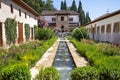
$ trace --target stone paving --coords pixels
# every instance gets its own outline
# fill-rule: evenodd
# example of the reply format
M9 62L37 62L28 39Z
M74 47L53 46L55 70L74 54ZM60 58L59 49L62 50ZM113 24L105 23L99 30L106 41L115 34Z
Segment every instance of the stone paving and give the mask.
M44 68L52 66L56 53L59 45L59 42L62 40L58 39L53 45L54 46L52 46L46 51L42 57L36 64L33 68L30 69L31 74L32 76L31 80L32 80L37 76L35 75L39 74L39 70L42 68ZM84 59L86 58L81 57L74 46L69 40L65 39L64 41L66 41L70 51L73 57L73 59L75 63L76 67L80 67L88 65L88 62Z

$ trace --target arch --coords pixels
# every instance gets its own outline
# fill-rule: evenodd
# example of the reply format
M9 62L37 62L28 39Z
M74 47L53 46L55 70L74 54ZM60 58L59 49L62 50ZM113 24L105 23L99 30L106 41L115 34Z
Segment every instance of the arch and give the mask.
M105 31L105 26L103 24L101 28L101 33L104 33Z
M119 31L119 23L115 23L114 25L113 32L118 33Z
M64 32L64 26L62 24L61 29L61 31Z
M106 30L107 33L111 33L111 24L108 24Z

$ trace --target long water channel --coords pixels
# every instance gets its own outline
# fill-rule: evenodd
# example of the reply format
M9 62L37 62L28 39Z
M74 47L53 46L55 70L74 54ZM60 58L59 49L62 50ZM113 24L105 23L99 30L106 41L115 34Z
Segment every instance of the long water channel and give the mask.
M53 65L53 67L54 67L59 71L61 78L61 80L70 80L71 79L70 76L70 72L76 67L74 63L73 59L70 52L65 40L63 39L65 38L61 38L61 40L59 44L59 45L55 58Z

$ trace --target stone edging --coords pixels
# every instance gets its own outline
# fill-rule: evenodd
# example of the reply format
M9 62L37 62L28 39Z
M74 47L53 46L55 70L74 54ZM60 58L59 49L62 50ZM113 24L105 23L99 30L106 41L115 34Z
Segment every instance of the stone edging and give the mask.
M42 68L51 67L54 61L54 60L56 53L57 50L59 45L59 39L57 39L57 41L46 51L42 57L36 64L33 68L30 69L31 74L32 76L31 80L32 80L37 76L35 75L39 74L39 70Z
M89 64L88 61L87 62L85 58L80 56L78 52L77 54L77 50L74 46L70 41L66 39L66 42L70 51L73 58L74 62L76 66L76 67L80 67L87 66Z

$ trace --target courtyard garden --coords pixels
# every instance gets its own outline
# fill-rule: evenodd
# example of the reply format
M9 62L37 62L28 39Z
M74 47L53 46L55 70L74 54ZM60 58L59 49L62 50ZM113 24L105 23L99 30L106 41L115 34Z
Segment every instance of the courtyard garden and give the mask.
M83 35L78 31L80 30L74 30L73 33L73 38L70 39L73 44L74 44L77 49L77 50L80 54L81 55L86 58L90 65L88 66L74 69L71 73L71 76L72 80L119 80L120 78L120 48L117 46L112 44L104 43L97 43L91 40L85 39L85 38L89 38L85 35L88 34L84 32L85 30L83 29L79 29L83 32L84 38L84 39L83 39L79 37L77 37L78 35L81 36ZM76 34L77 33L79 34Z
M89 40L88 38L88 34L85 28L77 28L71 32L71 36L68 37L68 38L74 45L77 48L77 52L79 52L79 55L86 58L86 59L89 63L89 65L88 66L80 67L73 69L71 73L70 74L72 80L119 80L120 78L120 48L117 46L112 44L106 43L97 43L92 40ZM0 48L0 80L29 80L31 79L30 68L33 68L31 67L35 66L36 62L41 59L41 58L47 49L53 45L53 44L57 39L58 38L51 29L41 28L43 29L38 29L36 33L36 40L27 42L19 45L20 46L13 45L8 49L6 49ZM60 77L60 75L57 69L52 67L44 68L43 68L39 70L39 74L36 76L35 80L61 80Z
M57 37L57 35L56 37L51 29L47 29L43 28L44 29L38 29L38 32L36 34L36 39L38 39L34 41L30 41L19 45L20 46L13 45L8 49L0 48L0 80L29 80L31 79L30 68L33 67L36 63L42 56L49 47L52 46L55 41L56 41ZM55 70L52 67L53 71ZM49 69L48 70L49 72Z

